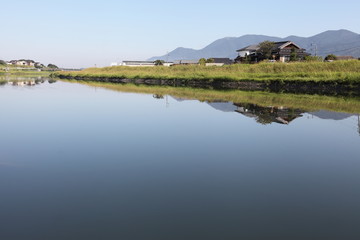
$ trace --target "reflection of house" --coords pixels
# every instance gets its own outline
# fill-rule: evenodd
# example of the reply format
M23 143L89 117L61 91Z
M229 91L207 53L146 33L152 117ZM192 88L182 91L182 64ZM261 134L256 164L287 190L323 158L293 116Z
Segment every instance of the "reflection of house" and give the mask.
M302 116L303 111L298 109L293 109L282 107L265 107L259 106L255 104L243 103L233 103L237 108L236 112L243 114L245 116L256 119L256 121L262 124L269 124L273 122L283 124L288 124L295 119Z
M272 60L280 61L281 62L285 62L290 61L291 55L293 54L295 55L297 59L303 59L304 57L309 55L306 51L306 50L300 47L296 44L294 42L288 41L285 41L281 42L274 42L274 45L271 51ZM250 46L237 50L238 54L238 57L234 60L237 62L246 62L244 61L257 62L263 60L264 60L264 56L260 53L259 54L259 49L260 49L259 45L250 45Z
M272 107L274 106L265 107L259 106L255 104L245 103L220 102L219 102L208 102L209 105L217 110L224 112L235 112L240 113L245 116L256 119L256 121L262 124L269 124L273 122L283 124L288 124L295 119L302 116L303 111L299 109L292 109L284 107Z
M34 86L36 83L36 81L32 80L30 81L20 81L8 82L14 86Z

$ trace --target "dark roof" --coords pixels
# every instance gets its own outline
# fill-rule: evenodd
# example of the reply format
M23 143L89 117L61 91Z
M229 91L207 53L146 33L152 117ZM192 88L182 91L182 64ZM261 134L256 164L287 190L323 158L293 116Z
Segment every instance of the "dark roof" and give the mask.
M291 41L283 41L279 42L274 42L274 50L281 49L291 44L292 44L298 48L301 49L298 45ZM255 51L259 49L259 44L255 44L257 45L250 45L244 48L237 50L237 52L244 51Z
M349 60L356 59L352 56L336 56L336 59L339 60Z
M213 64L214 63L222 63L227 64L231 64L234 62L229 58L210 58L214 60Z
M241 49L237 50L238 52L241 51L255 51L259 49L259 48L258 44L254 45L250 45Z
M173 62L176 64L198 64L199 62L199 60L177 60Z

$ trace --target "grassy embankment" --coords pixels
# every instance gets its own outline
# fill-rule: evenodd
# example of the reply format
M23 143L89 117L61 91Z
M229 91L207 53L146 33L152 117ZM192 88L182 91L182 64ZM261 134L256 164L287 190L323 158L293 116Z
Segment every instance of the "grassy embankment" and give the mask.
M235 90L213 90L194 88L175 87L163 86L152 86L129 84L124 84L104 83L68 80L68 82L84 84L93 87L99 87L121 92L166 95L170 95L176 97L188 99L195 99L201 101L215 102L213 101L225 101L237 103L248 103L255 104L266 107L269 106L284 106L290 108L295 108L307 111L325 110L352 113L360 113L360 98L356 98L334 97L314 95L296 94L290 94L262 92L257 91L251 92Z
M3 75L18 75L25 76L23 75L32 76L51 76L49 75L53 72L47 71L39 71L31 69L27 70L23 70L17 69L13 67L7 67L8 69L8 71L5 71L5 66L1 66L0 64L0 76Z
M270 82L274 81L279 82L304 82L308 81L317 82L331 82L351 84L360 84L360 61L356 60L350 61L318 62L271 63L250 64L238 64L229 66L217 67L193 66L153 67L121 67L90 68L79 72L60 72L54 73L55 76L65 78L75 78L88 80L115 79L147 79L170 80L199 80L211 82L216 80L225 81L263 81Z
M54 71L46 71L46 69L42 69L45 71L39 71L35 68L31 66L23 66L5 65L0 65L0 74L5 74L3 73L14 75L21 75L25 74L32 75L49 75Z

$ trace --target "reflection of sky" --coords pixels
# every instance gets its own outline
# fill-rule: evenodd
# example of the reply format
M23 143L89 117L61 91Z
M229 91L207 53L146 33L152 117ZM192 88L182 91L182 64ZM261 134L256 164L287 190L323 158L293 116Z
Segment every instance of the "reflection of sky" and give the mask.
M356 129L347 127L357 122L355 116L339 121L319 119L308 113L286 125L277 124L261 125L252 119L235 112L222 112L196 100L178 102L174 98L154 99L152 95L123 93L75 84L59 82L50 85L46 83L29 88L16 87L7 85L0 88L1 133L0 138L0 183L2 211L0 218L0 237L5 239L18 238L22 233L30 239L67 239L71 237L79 239L95 239L104 233L123 239L200 239L234 239L238 237L263 239L281 234L289 240L294 232L303 239L309 239L307 229L312 229L314 235L324 239L334 239L340 233L346 232L350 236L359 236L359 231L351 225L360 218L360 178L359 147L360 139ZM325 222L334 223L330 229ZM225 231L228 237L222 237Z

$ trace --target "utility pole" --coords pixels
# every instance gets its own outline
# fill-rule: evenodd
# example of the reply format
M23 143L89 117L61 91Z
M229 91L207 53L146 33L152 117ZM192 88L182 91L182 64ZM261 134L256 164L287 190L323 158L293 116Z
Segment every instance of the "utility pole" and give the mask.
M168 50L167 53L166 62L168 62L169 54Z
M311 43L312 49L314 52L314 56L317 56L318 49L317 44L313 43Z
M358 114L358 130L360 136L360 114Z

